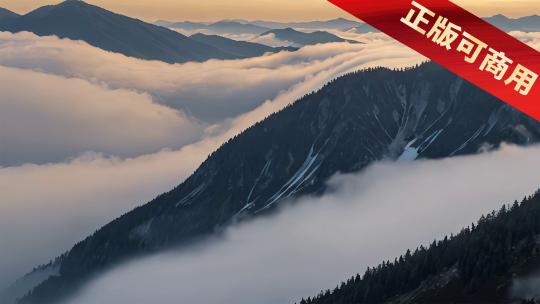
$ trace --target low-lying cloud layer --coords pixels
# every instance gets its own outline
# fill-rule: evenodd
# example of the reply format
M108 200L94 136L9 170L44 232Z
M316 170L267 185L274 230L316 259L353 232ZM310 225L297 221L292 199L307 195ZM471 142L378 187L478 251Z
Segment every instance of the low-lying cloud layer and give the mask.
M305 47L297 52L283 52L251 59L226 61L214 60L203 63L171 64L154 61L144 61L104 51L90 46L83 42L51 37L38 37L30 33L14 34L0 31L0 63L4 77L0 77L1 85L5 88L0 106L0 166L11 166L24 163L39 163L56 162L76 157L88 150L121 157L132 157L158 151L167 148L178 148L201 139L205 128L210 133L229 129L230 121L251 111L260 113L259 117L263 118L294 100L289 92L295 90L297 98L342 74L367 66L379 65L393 67L407 66L421 61L422 57L393 41L383 34L357 34L341 33L345 38L363 41L367 44L337 43ZM534 46L538 46L538 33L513 32L515 36ZM273 110L267 105L273 101L282 99L285 94L289 100L284 103L273 103ZM319 78L317 86L307 85Z
M83 42L51 37L38 37L29 33L14 34L4 32L0 34L0 65L29 69L34 69L63 76L81 78L98 83L103 83L114 89L127 89L147 93L154 97L155 101L181 110L203 121L216 122L239 115L255 108L266 100L274 98L278 92L285 90L313 75L351 58L381 46L351 45L344 42L337 47L325 45L307 47L296 52L282 52L259 57L241 60L212 60L202 63L169 64L155 61L146 61L104 51L90 46ZM409 51L409 57L415 52Z
M239 117L244 117L247 112L259 113L256 119L262 119L339 75L368 66L381 65L392 67L407 66L421 61L422 57L387 39L375 41L370 45L332 44L307 47L297 52L285 52L245 60L227 61L214 60L203 63L170 64L154 61L144 61L100 50L82 42L50 37L38 37L29 33L15 34L0 32L0 65L5 73L0 84L7 88L0 102L0 115L2 127L0 131L0 166L28 163L40 163L61 161L68 157L76 157L87 150L123 157L142 155L166 148L178 148L186 144L229 129ZM249 126L245 125L228 133L234 133ZM186 110L187 115L168 106Z
M315 295L322 289L331 288L346 278L388 259L398 256L408 248L413 248L459 230L477 220L480 216L533 192L540 186L540 171L532 169L540 166L540 147L520 148L507 146L499 151L481 155L433 161L420 161L408 163L382 163L375 165L358 175L337 176L330 183L334 191L320 198L305 198L274 216L260 219L228 229L222 237L185 251L171 252L130 262L113 270L92 282L81 294L70 302L74 304L114 303L170 303L211 304L216 303L259 304L292 303L303 297Z
M0 166L33 163L58 162L81 154L87 151L97 151L110 155L129 157L156 152L166 147L178 148L199 138L204 131L202 126L178 111L155 103L149 95L121 89L111 90L81 79L63 77L26 70L0 66L0 148Z
M532 47L538 50L540 49L540 32L526 32L514 31L509 33L511 34L511 35Z
M27 100L28 108L12 106L5 98L0 99L0 108L8 110L10 105L20 114L5 120L0 112L0 139L9 138L13 132L25 132L24 151L35 151L32 162L43 160L44 143L54 142L74 150L72 157L87 148L72 138L94 135L94 147L87 149L99 152L121 153L125 142L110 139L128 129L125 125L130 125L134 130L143 125L165 132L171 128L183 128L173 143L179 145L190 138L186 130L194 130L194 134L199 134L199 124L206 126L205 122L198 122L191 129L193 119L167 107L160 107L156 102L165 104L168 96L188 97L194 92L215 103L228 102L224 96L241 96L257 93L257 88L267 82L278 91L267 94L263 88L252 110L236 115L229 112L224 116L231 117L207 128L198 142L174 151L164 151L131 159L113 159L91 154L66 163L0 168L0 237L2 248L0 256L0 289L36 265L47 261L65 250L110 220L178 184L188 175L214 150L227 140L251 125L308 93L321 87L330 80L351 71L372 66L405 67L420 62L424 58L380 34L362 36L367 45L331 44L306 47L295 53L284 52L252 59L233 61L213 61L181 65L170 65L159 62L143 61L101 51L83 43L49 37L40 38L28 33L16 34L0 33L0 66L11 75L23 75L31 81L38 79L53 80L57 87L42 87L41 93L32 91L33 86L20 84L19 79L0 78L10 84L13 99L22 100L34 94L55 106L37 111L34 107L40 107L39 101ZM123 151L128 155L143 155L152 142L151 130L142 130L136 138L150 140L143 147L133 143L133 151ZM273 78L281 78L282 73L301 68L306 75L298 75L283 86L272 84ZM33 139L28 125L36 115L41 129L50 124L52 129L35 131L43 138ZM51 132L64 126L73 133L64 130L65 142ZM70 117L79 117L81 111L93 119L70 121ZM55 100L63 88L69 98L62 101ZM49 161L64 157L67 148L57 155L51 154ZM116 117L121 124L110 127L110 117ZM5 145L0 144L0 167L4 150ZM97 122L109 125L108 129L96 127ZM165 140L159 144L165 148L172 145ZM122 99L116 107L117 96L130 97ZM3 127L6 120L11 122L10 128ZM94 98L85 98L91 91ZM83 105L74 100L87 101ZM73 92L85 92L84 96Z
M99 155L88 155L66 164L36 165L0 169L0 292L35 266L46 262L62 253L103 225L135 207L144 204L159 194L169 190L182 181L206 157L195 148L187 148L179 152L164 151L157 154L126 160L104 158Z
M230 138L257 122L288 105L309 92L319 89L331 79L348 72L373 66L403 67L422 60L419 55L387 41L382 41L371 48L367 48L357 56L341 57L341 61L305 78L285 91L279 92L276 98L266 101L255 109L207 129L204 136L197 142L174 151L166 151L125 160L105 158L96 154L76 159L71 162L47 165L31 165L0 169L0 238L4 249L0 255L0 289L38 264L46 262L79 241L110 220L138 205L143 204L159 194L171 189L194 171L209 154ZM306 49L305 55L314 58L324 52L335 53L342 47L339 43ZM24 191L28 187L32 188L31 194ZM75 79L84 83L88 81Z

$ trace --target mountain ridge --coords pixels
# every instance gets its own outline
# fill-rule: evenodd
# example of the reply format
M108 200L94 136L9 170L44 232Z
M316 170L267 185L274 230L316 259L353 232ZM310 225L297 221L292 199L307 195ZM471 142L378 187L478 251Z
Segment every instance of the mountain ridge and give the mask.
M507 32L513 31L532 32L540 32L540 16L536 15L527 16L516 18L510 18L502 14L498 14L491 17L484 18L484 20L494 25L500 29Z
M277 48L251 42L237 41L232 42L233 40L225 38L221 36L215 35L207 35L199 33L190 36L190 38L199 42L212 45L226 52L236 54L245 58L256 57L261 56L267 53L273 53L277 51L296 51L298 48L286 47L279 47Z
M301 32L289 27L284 29L276 29L265 32L260 35L260 37L268 35L274 35L278 39L282 41L286 41L292 43L292 47L300 47L310 45L320 44L325 43L337 42L360 43L358 42L344 39L330 33L322 31L317 31L309 33Z
M204 29L209 30L214 30L218 32L226 32L218 26L222 23L233 23L239 26L253 27L253 31L247 31L243 33L259 34L274 29L284 29L289 27L296 28L300 28L308 30L321 30L326 29L343 30L347 30L363 23L362 22L341 18L320 21L290 22L267 21L263 20L255 20L253 21L240 19L224 20L209 22L177 21L158 20L153 23L164 26L181 28L187 30L200 30Z
M503 142L525 145L538 142L540 138L540 124L458 77L432 63L428 63L412 69L394 71L382 68L370 69L338 78L316 92L307 95L283 110L258 123L230 140L216 151L183 183L146 204L118 218L72 248L62 259L58 276L51 277L34 289L21 303L52 303L72 292L91 275L127 258L140 254L155 252L176 244L186 244L219 231L233 222L250 218L271 212L283 201L304 195L325 193L325 182L337 172L346 173L358 172L374 162L384 159L442 158L457 155L475 154L490 147L495 148Z
M290 22L282 22L259 20L252 21L239 19L237 20L221 20L234 22L248 26L257 26L270 30L291 28L309 30L322 30L327 29L343 31L355 30L358 33L378 32L378 30L365 23L359 21L355 21L343 18L337 18L324 21ZM515 18L510 18L504 15L501 14L482 18L493 25L498 27L504 31L518 31L533 32L540 31L540 16L536 15L526 16ZM217 25L220 21L207 23L186 21L180 22L174 22L159 20L154 23L164 26L170 26L174 24L178 27L187 30L202 30L200 29L212 30L210 26L212 24ZM227 32L214 26L213 30L223 33ZM265 31L261 31L254 34L261 34Z
M59 4L40 7L24 15L12 18L0 20L0 30L14 32L29 31L41 36L55 35L61 38L67 38L75 40L82 40L96 47L128 56L146 60L158 60L170 63L182 63L190 61L202 62L211 59L240 59L246 57L240 54L230 53L215 46L197 41L170 29L147 23L141 20L118 14L80 0L68 0ZM228 44L241 44L241 42L228 39ZM257 48L264 47L259 44Z
M182 29L188 31L196 31L194 30L203 31L201 30L210 31L219 34L237 33L242 34L251 34L258 35L266 31L270 30L270 28L263 27L261 26L248 23L244 23L232 20L223 20L215 22L207 23L187 21L179 22L171 22L162 20L154 23L159 25L177 29Z

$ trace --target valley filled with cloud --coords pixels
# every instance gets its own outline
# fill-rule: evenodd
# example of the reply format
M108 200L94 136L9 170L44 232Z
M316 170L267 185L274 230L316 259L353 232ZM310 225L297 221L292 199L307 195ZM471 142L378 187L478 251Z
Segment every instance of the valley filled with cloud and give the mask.
M165 63L140 60L102 51L82 43L50 37L41 38L29 33L13 34L2 32L0 37L0 69L6 72L0 79L0 84L10 89L3 92L7 97L0 104L0 141L2 145L0 176L0 220L5 226L0 231L0 236L8 248L0 258L0 290L36 265L46 262L109 221L181 183L208 155L222 144L255 123L280 110L308 93L319 89L330 80L353 71L373 66L404 67L424 61L422 57L381 35L371 38L372 43L364 45L338 43L309 46L297 52L284 52L252 59L169 65ZM189 104L185 104L185 110L175 109L162 99L168 94L185 101L196 91L203 93L195 100L215 104L217 113L224 94L233 100L256 102L252 107L243 107L240 114L229 113L225 119L204 121L190 114ZM285 72L296 75L285 80L277 75ZM25 191L25 187L32 187L31 195ZM230 80L237 84L227 89ZM392 51L392 56L380 54ZM209 105L208 112L215 108Z
M369 67L403 68L423 62L425 58L383 35L374 33L334 32L344 38L364 42L359 44L335 43L306 46L295 52L286 51L242 60L211 60L201 63L170 64L132 58L98 49L80 41L38 36L27 32L15 34L0 31L0 83L3 97L0 102L0 235L4 247L0 256L0 290L37 265L48 262L109 221L181 183L219 146L252 125L339 76ZM192 251L150 257L116 269L93 282L73 303L131 302L135 299L154 299L160 294L160 303L176 303L173 296L181 291L189 303L254 303L290 302L336 284L359 269L379 263L382 257L390 259L411 248L458 230L476 220L480 215L536 189L540 176L529 169L537 163L538 147L526 149L506 146L500 151L483 155L440 161L424 161L416 163L381 163L359 175L335 177L335 192L320 198L305 198L274 216L231 228L213 244L202 244ZM538 33L513 32L514 36L536 47L540 47ZM269 35L253 41L276 46L288 44ZM382 243L363 234L374 229L390 238ZM408 210L406 219L393 216L391 210L398 204ZM203 286L216 291L199 298ZM392 230L397 224L412 227L407 231ZM160 282L161 288L147 289L149 282ZM314 279L314 271L329 273L323 278ZM239 276L234 280L226 280L232 271ZM474 181L480 185L474 191L468 187ZM386 215L389 221L371 221ZM180 280L191 283L181 286L173 283ZM267 287L271 282L275 287L271 293ZM509 187L496 187L504 181Z
M261 119L339 75L364 67L378 65L393 67L404 66L421 60L420 56L384 38L369 45L357 45L342 43L308 46L296 52L282 52L251 59L223 61L213 60L203 63L169 64L156 61L146 61L104 51L79 42L51 37L38 37L29 33L14 34L2 32L0 36L0 64L5 72L0 84L8 88L4 93L7 99L0 104L2 119L0 140L5 148L0 155L0 167L27 163L40 163L55 162L76 157L85 152L92 151L119 157L131 157L156 152L162 149L176 149L199 140L207 133L222 129L236 118L250 112L258 112ZM272 102L291 92L297 92L285 102ZM381 52L394 48L393 56L381 56ZM42 112L38 106L47 106L53 102L57 105Z
M457 233L478 220L482 216L528 194L534 194L540 184L540 172L529 168L540 166L539 147L522 148L504 145L501 150L479 155L437 160L393 163L383 162L374 165L357 175L337 175L330 181L331 191L322 197L303 198L296 202L284 205L278 214L231 227L219 237L178 252L173 251L128 262L96 278L77 296L66 303L73 304L116 303L174 303L213 304L226 303L251 304L296 303L303 297L313 296L323 290L334 287L343 280L387 260L392 261L408 249L413 250L421 245L428 246L434 239Z
M110 89L104 86L81 79L64 77L28 70L0 66L0 84L3 88L0 106L0 141L2 145L0 156L0 165L57 162L76 157L88 151L98 151L107 155L130 157L157 152L165 147L176 148L192 142L201 136L204 130L201 123L177 110L154 103L150 95L123 89Z
M415 53L404 48L392 56L381 56L381 50L385 47L398 46L386 37L386 44L380 43L376 45L348 44L324 44L306 47L296 52L284 52L242 60L211 60L201 63L169 64L157 61L145 61L101 50L85 43L52 37L39 37L29 33L12 34L4 32L0 34L0 65L18 68L31 69L70 78L79 78L114 89L123 89L147 93L153 97L156 102L184 111L189 115L206 122L215 123L252 110L265 101L274 98L280 92L320 72L333 68L337 65L355 59L364 58L365 61L377 59L391 59L395 57L413 57Z

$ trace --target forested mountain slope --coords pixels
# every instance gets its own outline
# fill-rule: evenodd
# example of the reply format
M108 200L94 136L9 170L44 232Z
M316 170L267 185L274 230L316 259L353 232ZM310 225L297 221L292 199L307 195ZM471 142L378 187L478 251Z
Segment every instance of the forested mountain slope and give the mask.
M403 71L396 71L380 68L355 73L336 79L317 92L308 95L282 111L267 118L226 143L208 158L191 177L170 192L162 194L152 201L118 218L72 248L60 261L58 276L52 276L35 289L22 303L53 303L97 272L138 254L153 252L175 245L186 244L200 237L214 233L234 221L252 217L270 211L283 201L306 194L316 194L325 192L325 182L336 173L357 172L374 162L384 159L401 160L420 158L437 158L476 153L482 150L494 148L504 142L522 145L538 142L540 138L540 124L458 77L432 63Z
M386 262L374 268L368 269L363 276L358 275L348 280L332 291L327 291L312 299L301 300L300 304L336 304L387 303L391 304L406 303L473 303L477 304L514 303L537 303L525 295L513 294L511 288L515 278L536 271L540 275L540 191L533 196L526 198L520 203L516 202L510 207L505 206L497 212L482 217L476 225L464 229L458 234L433 243L428 247L420 247L413 252L409 251L392 262Z

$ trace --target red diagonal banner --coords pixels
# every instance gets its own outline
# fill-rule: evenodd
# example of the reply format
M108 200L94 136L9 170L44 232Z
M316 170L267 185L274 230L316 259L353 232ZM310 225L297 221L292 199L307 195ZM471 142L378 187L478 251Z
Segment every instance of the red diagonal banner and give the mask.
M486 22L480 18L447 0L329 0L329 1L404 44L502 100L540 121L540 80L537 76L540 72L540 56L539 52Z

